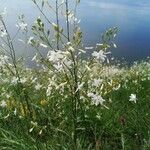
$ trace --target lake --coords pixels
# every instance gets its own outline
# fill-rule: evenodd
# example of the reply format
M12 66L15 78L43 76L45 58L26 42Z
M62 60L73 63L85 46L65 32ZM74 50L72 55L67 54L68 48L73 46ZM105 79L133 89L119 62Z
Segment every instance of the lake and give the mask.
M112 49L111 52L114 57L120 59L124 58L128 63L132 62L136 60L141 60L147 58L150 54L150 0L138 0L134 1L128 0L81 0L80 6L78 8L79 13L78 15L81 20L81 28L84 34L83 42L85 46L93 46L100 41L101 33L107 29L111 27L117 26L119 30L116 41L117 49ZM0 0L0 10L7 6L7 24L12 35L16 32L14 30L18 14L25 14L28 24L32 24L36 17L40 15L39 11L37 9L30 0ZM33 56L34 52L33 50L22 50L22 44L17 41L16 42L17 51L18 55L22 55L29 59Z

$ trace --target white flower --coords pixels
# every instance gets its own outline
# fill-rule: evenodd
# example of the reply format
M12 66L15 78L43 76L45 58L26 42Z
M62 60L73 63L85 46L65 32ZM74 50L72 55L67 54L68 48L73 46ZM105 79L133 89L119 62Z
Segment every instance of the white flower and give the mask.
M32 44L32 39L33 41L34 37L30 37L27 43L28 44Z
M50 96L51 95L52 87L50 86L48 86L46 93L47 96Z
M75 49L71 46L69 46L68 49L70 51L75 51Z
M37 79L38 78L33 78L32 76L31 81L32 79L31 83L35 83Z
M117 46L114 42L113 44L114 48L117 48Z
M102 62L104 62L106 58L106 57L105 53L101 50L99 52L95 51L92 53L92 56L96 58L98 60Z
M17 84L19 79L17 78L19 77L13 77L11 83L15 85L16 84Z
M37 58L38 54L36 53L31 60L32 61L36 61L37 63Z
M62 52L60 51L49 51L47 55L49 61L53 61L51 62L55 63L64 58L64 56Z
M35 86L36 91L37 90L40 90L42 86L42 84L41 86L38 82Z
M21 22L16 25L16 26L22 30L25 31L23 30L27 30L27 25L28 27L27 23Z
M11 96L8 94L6 94L6 98L9 99Z
M24 40L20 39L18 39L18 41L24 44L25 44Z
M75 92L75 93L82 88L85 82L82 82L80 85L78 82L78 86Z
M15 116L17 113L17 109L15 107L14 114Z
M102 83L102 79L94 79L92 85L96 87L97 87Z
M95 104L97 107L99 104L104 106L103 103L104 102L106 101L101 97L101 95L96 94L92 93L88 93L88 98L89 96L92 100L92 104Z
M63 69L63 65L59 62L56 64L54 64L54 69L55 67L57 71L61 72Z
M71 60L63 59L64 66L69 67L67 68L71 68L71 66L73 62Z
M3 56L4 55L0 55L0 67L2 67L6 64L8 63L9 57L5 55Z
M24 84L27 80L27 78L23 77L25 78L21 78L20 81L20 83Z
M85 47L85 50L91 50L95 47Z
M133 101L135 104L137 100L136 94L131 94L130 97L129 101Z
M40 43L40 46L44 48L48 48L48 46L42 43Z
M81 21L78 21L78 20L73 13L74 12L69 12L68 19L68 20L72 25L74 22L78 22L77 23Z
M7 34L6 30L1 29L0 34L1 37L3 38L3 37L7 36Z
M0 106L3 108L7 106L7 105L6 101L2 100Z
M68 83L66 82L60 84L55 88L57 89L61 88L59 87L64 88L64 86Z

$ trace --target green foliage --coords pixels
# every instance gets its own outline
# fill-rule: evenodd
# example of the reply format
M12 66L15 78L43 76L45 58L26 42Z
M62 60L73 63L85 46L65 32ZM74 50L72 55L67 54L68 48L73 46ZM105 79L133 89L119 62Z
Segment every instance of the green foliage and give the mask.
M55 23L51 22L42 10L45 6L49 5L49 1L41 1L42 9L39 5L36 0L32 0L43 16L52 28L47 28L42 18L37 18L32 28L33 36L29 38L28 44L35 48L37 52L32 60L36 62L39 68L28 68L15 57L15 49L3 18L0 18L4 28L0 33L3 40L5 40L8 46L6 52L3 48L3 53L0 57L0 145L0 149L17 150L55 150L59 149L70 150L106 150L135 149L148 150L150 147L150 109L149 111L150 103L150 62L135 63L132 67L120 67L114 66L108 63L107 53L109 55L109 50L112 46L116 47L114 42L118 29L115 27L109 29L102 34L102 41L96 44L90 57L85 59L82 57L88 52L88 48L83 48L82 43L82 33L76 21L75 14L68 13L68 0L56 6L56 18L58 19L57 12L59 7L66 6L65 14L67 34L63 31L59 22ZM20 16L21 22L18 26L20 30L27 34L28 30L27 25L24 21L24 16ZM70 18L73 18L73 32L70 36ZM42 52L43 48L48 51L45 57ZM7 51L11 54L8 58ZM50 32L54 30L54 35ZM78 4L79 0L75 2Z

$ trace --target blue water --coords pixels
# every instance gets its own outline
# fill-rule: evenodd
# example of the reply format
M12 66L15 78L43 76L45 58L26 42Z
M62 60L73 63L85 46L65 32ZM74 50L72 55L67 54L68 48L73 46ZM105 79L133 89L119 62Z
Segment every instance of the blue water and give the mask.
M112 55L117 58L121 59L122 58L129 62L133 62L135 60L139 60L144 59L150 55L150 15L150 1L148 0L90 0L81 0L80 6L78 7L79 13L78 15L81 20L81 28L84 34L83 42L85 46L93 46L100 41L101 33L110 27L118 26L119 30L118 35L116 39L116 43L118 47L117 49L112 49ZM0 9L3 9L3 7L7 7L8 12L7 19L8 27L13 35L17 17L17 15L24 13L26 15L28 23L31 24L33 23L35 17L39 16L40 14L30 0L0 0ZM25 51L21 51L17 50L20 55L32 55L33 51L29 53ZM17 44L18 47L21 47L21 45ZM70 0L70 2L74 0ZM52 1L54 0L49 0Z

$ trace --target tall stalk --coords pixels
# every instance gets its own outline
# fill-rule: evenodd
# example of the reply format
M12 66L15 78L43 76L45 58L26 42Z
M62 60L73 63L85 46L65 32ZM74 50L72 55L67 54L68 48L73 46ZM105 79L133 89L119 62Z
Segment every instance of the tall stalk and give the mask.
M67 37L69 43L70 41L70 32L69 19L69 11L68 0L65 1L66 7L66 18L67 32Z
M30 118L32 118L32 113L29 103L29 97L25 90L24 91L24 86L22 84L20 80L21 79L20 76L17 65L16 56L15 49L13 43L13 41L8 31L5 23L2 17L0 17L0 20L7 34L6 37L7 40L6 43L9 48L10 55L12 60L13 66L15 70L15 74L9 67L9 69L18 80L17 81L17 90L15 91L20 98L21 99L23 99L25 101L30 114ZM25 110L25 106L24 109L25 113L26 112ZM22 95L23 92L23 97ZM22 103L23 105L23 102Z
M74 149L77 149L77 112L78 102L80 99L80 94L78 88L78 74L77 63L75 55L76 54L72 51L70 51L72 60L73 62L73 76L74 80L73 84L73 88L72 103L73 111L72 109L73 116L74 130L74 134L73 138L74 142ZM67 35L67 39L69 43L70 41L70 33L69 18L69 7L68 0L65 1L66 9L66 19Z
M59 19L59 13L58 4L58 0L56 0L56 21L58 29L60 30ZM60 34L58 30L57 32L56 41L58 51L59 49L59 42Z

